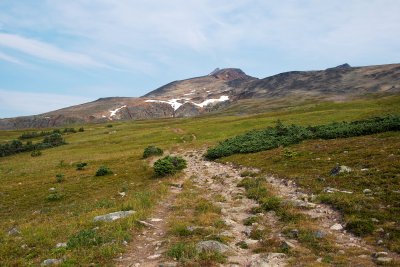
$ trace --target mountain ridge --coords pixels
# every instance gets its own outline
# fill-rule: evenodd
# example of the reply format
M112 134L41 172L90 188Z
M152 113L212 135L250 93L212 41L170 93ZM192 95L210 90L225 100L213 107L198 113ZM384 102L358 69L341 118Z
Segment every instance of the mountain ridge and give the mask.
M281 73L260 79L248 75L240 69L234 68L215 69L211 74L170 82L140 97L105 97L86 103L56 110L37 115L0 119L0 130L53 127L83 123L98 123L111 121L149 119L176 117L194 117L212 111L217 111L238 103L243 100L254 99L265 99L266 103L270 100L302 96L298 98L338 99L345 100L351 97L361 97L367 94L376 93L400 93L400 64L393 64L353 67L346 63L341 65L323 70L305 71L291 71Z

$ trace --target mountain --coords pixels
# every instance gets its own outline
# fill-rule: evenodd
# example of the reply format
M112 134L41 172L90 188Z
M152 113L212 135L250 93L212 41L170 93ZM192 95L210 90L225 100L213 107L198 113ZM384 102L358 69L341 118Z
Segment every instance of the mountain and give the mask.
M351 67L348 63L336 67L318 71L291 71L260 79L248 75L241 70L236 68L216 69L209 74L204 76L172 82L154 90L139 98L125 97L116 97L102 98L95 101L38 115L3 119L0 120L0 129L13 129L55 127L71 124L86 123L91 122L95 123L119 120L132 120L156 118L181 117L190 117L213 111L219 111L232 105L240 105L241 101L252 99L262 100L266 103L280 99L290 99L296 102L306 98L345 100L349 98L360 97L372 93L398 93L400 89L400 64L396 64L360 67Z

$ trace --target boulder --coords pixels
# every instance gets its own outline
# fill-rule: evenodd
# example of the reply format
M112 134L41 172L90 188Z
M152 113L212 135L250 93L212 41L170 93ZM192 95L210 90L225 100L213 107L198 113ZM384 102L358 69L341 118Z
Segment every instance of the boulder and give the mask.
M330 175L333 176L335 176L341 173L349 173L353 170L349 167L344 165L339 165L335 166L330 172Z
M207 240L209 241L203 241L199 242L196 244L196 248L198 252L216 252L223 253L229 250L229 247L226 245L217 241L211 240Z
M132 210L128 210L130 211L120 211L107 214L94 217L93 221L96 222L102 221L103 222L109 222L113 221L130 216L134 214L136 212Z

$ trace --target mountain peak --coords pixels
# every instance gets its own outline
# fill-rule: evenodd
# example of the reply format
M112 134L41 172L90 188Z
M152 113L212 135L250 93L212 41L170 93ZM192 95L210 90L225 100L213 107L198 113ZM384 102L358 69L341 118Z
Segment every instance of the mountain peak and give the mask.
M349 63L346 63L339 65L335 67L329 68L326 70L334 70L343 69L347 69L351 68L351 65L347 64Z

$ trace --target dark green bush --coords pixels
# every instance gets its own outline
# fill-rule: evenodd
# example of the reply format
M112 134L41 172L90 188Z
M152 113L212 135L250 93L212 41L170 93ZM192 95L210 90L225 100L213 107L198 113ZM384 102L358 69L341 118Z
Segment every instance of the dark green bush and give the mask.
M281 199L277 197L273 196L272 197L268 197L261 199L261 206L265 211L269 211L273 210L274 211L278 211L278 210L281 206Z
M56 178L56 182L59 183L63 182L64 180L64 174L57 174L55 178Z
M151 156L159 156L163 154L163 150L160 148L153 146L149 146L145 148L143 154L143 158L147 158Z
M347 222L346 229L358 236L365 236L372 233L375 229L375 227L372 221L371 220L363 219L354 219Z
M153 167L154 169L155 175L160 177L174 174L183 169L187 166L186 160L180 157L172 156L167 156L161 159L160 159L155 162Z
M82 127L80 128L79 128L78 132L84 132L84 128Z
M351 137L371 134L388 131L400 131L400 115L390 115L383 117L378 117L352 122L335 122L331 124L305 127L296 125L283 125L279 120L275 127L269 127L263 130L255 130L226 140L217 145L206 152L205 157L211 160L239 153L250 153L262 151L298 143L304 140L311 139L327 139Z
M84 170L84 169L88 164L85 162L80 162L76 164L76 170Z
M109 168L105 166L101 166L96 172L95 176L103 176L108 175L113 173Z

